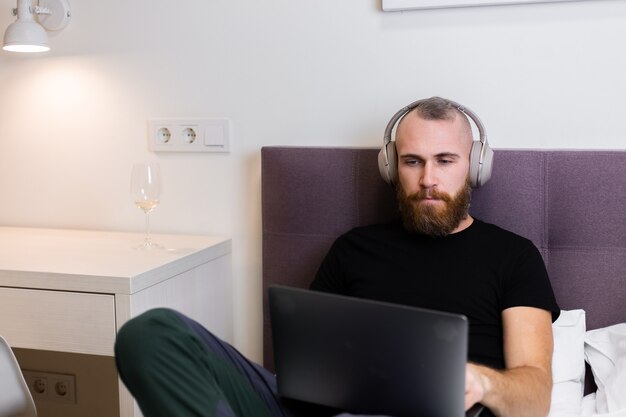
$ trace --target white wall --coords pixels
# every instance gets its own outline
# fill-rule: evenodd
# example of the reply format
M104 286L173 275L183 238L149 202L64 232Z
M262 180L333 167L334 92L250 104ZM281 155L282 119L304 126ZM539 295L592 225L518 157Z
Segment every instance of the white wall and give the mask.
M396 13L381 13L379 0L188 0L184 1L72 0L73 19L70 26L51 40L53 51L34 57L0 52L0 225L142 230L142 215L130 202L128 192L130 166L134 161L160 160L167 190L152 219L156 232L223 234L233 238L237 346L254 359L260 359L261 321L260 148L265 145L318 145L379 146L386 121L401 106L415 99L439 94L467 104L482 117L494 148L626 148L625 102L626 72L626 0L591 0L581 2ZM232 152L226 155L154 154L147 150L147 119L157 117L205 117L230 117L234 128ZM0 0L0 29L11 23L13 0Z

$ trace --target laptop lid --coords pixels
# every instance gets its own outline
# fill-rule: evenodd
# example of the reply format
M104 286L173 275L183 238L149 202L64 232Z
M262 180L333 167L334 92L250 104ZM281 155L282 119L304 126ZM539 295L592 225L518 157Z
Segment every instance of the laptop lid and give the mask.
M307 290L278 286L269 287L269 307L279 396L325 405L355 413L392 415L398 417L464 417L465 368L467 360L467 319L461 315Z

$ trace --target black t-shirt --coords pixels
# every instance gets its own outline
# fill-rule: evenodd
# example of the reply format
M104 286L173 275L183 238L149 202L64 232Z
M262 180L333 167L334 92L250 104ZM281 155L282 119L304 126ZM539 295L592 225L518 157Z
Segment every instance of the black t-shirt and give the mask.
M514 306L530 306L552 311L553 321L558 317L559 309L541 255L530 240L490 224L475 219L468 228L440 239L407 232L399 220L384 224L357 228L343 235L336 240L322 264L310 289L464 314L469 319L469 360L497 368L504 368L501 311Z

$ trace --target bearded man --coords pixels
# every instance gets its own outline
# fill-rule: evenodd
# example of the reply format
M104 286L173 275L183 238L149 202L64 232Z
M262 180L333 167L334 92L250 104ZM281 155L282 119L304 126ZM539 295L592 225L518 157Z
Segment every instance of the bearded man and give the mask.
M400 121L396 132L397 177L395 181L401 219L385 224L356 228L342 236L336 241L323 262L310 289L458 313L467 316L470 325L466 391L466 410L476 403L481 403L497 416L535 417L548 415L552 387L551 366L553 343L551 323L558 317L559 312L542 258L531 241L495 226L473 218L468 213L471 197L469 170L472 133L467 116L450 101L436 97L423 101Z
M552 322L559 312L541 255L529 240L471 217L468 213L471 196L469 176L472 133L467 117L448 100L431 97L403 117L398 127L395 146L398 161L396 185L401 218L390 223L353 229L336 240L319 269L310 289L464 314L468 318L470 327L466 387L466 410L479 402L488 408L484 410L503 417L539 417L548 415L551 391ZM131 320L120 330L116 344L116 358L121 378L137 400L145 416L300 417L304 415L325 416L324 410L303 409L278 397L274 375L250 361L189 318L170 310L159 309L150 311Z

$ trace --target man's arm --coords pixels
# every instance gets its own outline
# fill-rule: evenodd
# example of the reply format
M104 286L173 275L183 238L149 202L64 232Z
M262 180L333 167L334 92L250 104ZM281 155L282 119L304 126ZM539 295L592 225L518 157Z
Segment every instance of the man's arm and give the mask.
M480 365L468 364L467 369L466 394L466 410L478 401L489 408L497 417L544 417L549 413L552 385L552 377L551 368L553 344L551 313L541 309L529 307L512 307L502 312L504 344L505 370L496 370Z

